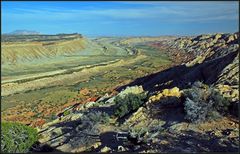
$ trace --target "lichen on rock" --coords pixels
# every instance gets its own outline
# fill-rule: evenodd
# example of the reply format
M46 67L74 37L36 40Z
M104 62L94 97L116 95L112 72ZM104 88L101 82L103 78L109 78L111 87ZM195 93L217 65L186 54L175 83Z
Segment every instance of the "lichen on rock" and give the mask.
M180 91L178 87L175 87L171 89L165 89L161 92L159 92L155 95L154 95L149 98L149 102L155 102L159 101L162 97L177 97L177 98L181 97L182 92Z

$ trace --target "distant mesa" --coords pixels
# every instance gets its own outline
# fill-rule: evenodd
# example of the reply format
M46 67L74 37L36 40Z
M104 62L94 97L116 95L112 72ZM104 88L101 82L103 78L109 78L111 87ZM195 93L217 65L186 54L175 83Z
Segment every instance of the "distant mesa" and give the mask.
M22 30L16 30L14 31L6 34L11 35L38 35L41 33L36 31Z

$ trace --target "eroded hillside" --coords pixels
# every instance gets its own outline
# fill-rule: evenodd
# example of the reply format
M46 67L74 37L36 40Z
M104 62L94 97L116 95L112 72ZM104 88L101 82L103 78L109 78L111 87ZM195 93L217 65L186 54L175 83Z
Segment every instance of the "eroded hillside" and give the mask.
M45 58L49 58L61 55L68 54L72 54L78 52L83 49L84 49L86 42L82 36L78 34L73 34L75 35L52 35L54 36L48 35L11 35L3 36L2 40L2 64L10 64L15 65L22 62L27 61L33 61L37 59Z

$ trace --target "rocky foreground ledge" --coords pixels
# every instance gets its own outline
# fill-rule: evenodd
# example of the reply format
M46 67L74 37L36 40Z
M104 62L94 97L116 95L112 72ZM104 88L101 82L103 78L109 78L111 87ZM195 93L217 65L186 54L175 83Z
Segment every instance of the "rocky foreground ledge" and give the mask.
M52 122L44 124L39 131L40 138L38 143L33 147L33 151L53 151L76 152L90 151L99 152L119 152L123 151L140 152L237 152L239 149L238 118L239 88L239 51L239 33L229 34L202 35L195 37L184 37L173 40L150 43L148 44L163 49L168 49L169 54L175 57L186 55L185 60L182 65L175 66L169 69L138 79L131 83L121 88L118 94L112 95L107 94L100 98L88 102L84 104L76 104L67 108L57 116L60 116ZM116 118L115 111L116 102L119 97L125 98L129 93L134 95L145 94L146 98L139 108L130 112L125 116ZM210 105L200 106L195 102L211 104L216 99L221 101L215 101L215 104L226 99L229 104L224 112L214 112L216 117L207 121L205 111L214 107ZM198 112L203 112L197 118L206 119L199 123L191 122L189 107L187 104L196 105L192 110ZM190 94L197 98L190 98L186 93L197 91L197 93ZM210 95L212 91L214 94L219 93L216 98ZM225 108L224 105L219 110ZM198 111L194 110L199 107Z

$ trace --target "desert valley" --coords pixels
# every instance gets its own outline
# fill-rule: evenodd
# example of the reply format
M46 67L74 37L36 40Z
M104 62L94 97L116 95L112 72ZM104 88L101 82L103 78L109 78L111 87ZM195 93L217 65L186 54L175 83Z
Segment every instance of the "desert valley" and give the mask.
M126 37L100 37L90 38L78 33L49 35L42 34L2 35L1 72L1 122L16 122L36 130L34 139L31 143L30 152L121 152L125 151L134 152L238 152L239 146L239 32L234 33L215 33L192 36ZM0 149L4 152L12 152L6 140L2 140ZM8 143L16 148L18 144Z

